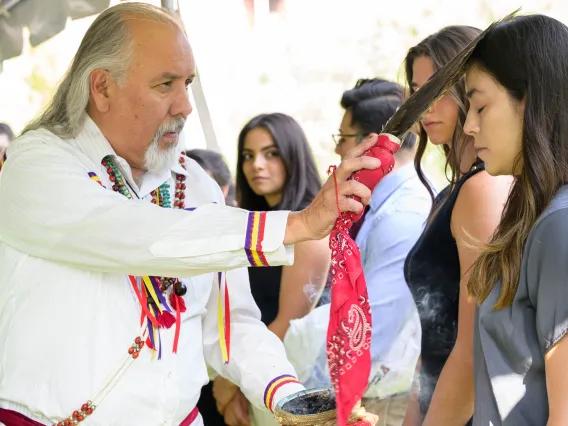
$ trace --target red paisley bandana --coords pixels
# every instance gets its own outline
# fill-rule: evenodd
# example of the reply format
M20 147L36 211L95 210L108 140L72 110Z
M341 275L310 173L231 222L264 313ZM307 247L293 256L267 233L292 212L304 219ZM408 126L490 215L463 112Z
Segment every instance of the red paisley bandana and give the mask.
M371 364L370 350L371 336L371 310L358 246L348 233L352 225L363 214L343 213L337 220L330 236L332 285L331 290L331 307L327 338L327 350L329 371L336 395L337 413L337 426L344 426L355 404L361 400L368 384ZM374 170L362 170L354 174L351 178L364 184L372 190L384 176L391 171L394 165L394 154L400 147L393 136L381 134L376 144L363 155L379 158L382 166Z

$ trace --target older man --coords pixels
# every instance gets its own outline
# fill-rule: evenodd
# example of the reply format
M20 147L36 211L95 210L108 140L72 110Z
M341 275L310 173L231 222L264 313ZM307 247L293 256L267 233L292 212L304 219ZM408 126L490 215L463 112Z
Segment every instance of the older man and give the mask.
M302 389L277 337L265 328L250 293L245 267L290 264L295 242L321 238L329 232L337 215L334 181L329 181L310 207L300 213L276 212L249 212L224 206L221 190L196 163L179 154L178 136L191 109L186 89L196 73L192 52L185 34L173 18L160 9L140 3L123 3L102 13L87 31L69 70L44 113L26 128L22 137L9 147L0 177L0 422L8 425L77 424L87 419L88 424L109 426L202 425L202 420L194 407L207 377L206 362L241 388L251 402L271 410L281 398ZM378 167L378 160L359 156L374 143L371 139L355 150L336 172L341 211L360 211L364 206L349 196L356 195L369 202L369 190L347 179L354 170Z

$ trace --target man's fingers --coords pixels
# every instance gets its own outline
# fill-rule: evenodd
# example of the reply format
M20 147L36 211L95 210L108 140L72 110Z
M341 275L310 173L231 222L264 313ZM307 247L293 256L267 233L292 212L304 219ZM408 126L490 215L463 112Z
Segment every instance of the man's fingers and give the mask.
M380 418L376 415L371 413L366 412L357 422L353 423L353 426L374 426L378 423L379 419Z
M340 181L346 180L355 172L362 169L368 169L373 170L378 168L381 164L380 160L376 158L367 156L363 156L346 160L343 160L336 170L336 178Z
M364 208L364 207L362 203L351 198L346 198L340 202L340 208L341 212L352 212L356 214L358 214L362 212Z
M239 395L237 395L231 402L226 409L224 417L225 423L230 426L250 426L250 418L248 412L248 406L242 406Z
M360 143L353 148L345 155L344 160L346 160L354 158L359 157L369 149L375 145L378 139L378 134L372 133Z
M248 412L248 407L246 410L241 407L240 406L236 412L236 417L239 425L242 426L250 426L250 418Z
M222 405L217 402L216 405L217 411L222 415L224 415L224 410L225 412L226 405Z
M347 197L352 196L356 196L360 198L363 204L367 205L369 203L372 192L367 186L357 181L353 180L349 180L340 184L339 191L340 194Z

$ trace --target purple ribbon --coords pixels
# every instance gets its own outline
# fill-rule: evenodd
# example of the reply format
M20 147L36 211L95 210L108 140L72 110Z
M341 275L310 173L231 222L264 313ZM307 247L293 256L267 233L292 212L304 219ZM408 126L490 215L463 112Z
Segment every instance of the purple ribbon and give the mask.
M152 276L149 277L155 292L159 300L162 305L168 312L172 313L172 311L168 305L165 298L164 297L162 291L160 290L160 286L156 277Z

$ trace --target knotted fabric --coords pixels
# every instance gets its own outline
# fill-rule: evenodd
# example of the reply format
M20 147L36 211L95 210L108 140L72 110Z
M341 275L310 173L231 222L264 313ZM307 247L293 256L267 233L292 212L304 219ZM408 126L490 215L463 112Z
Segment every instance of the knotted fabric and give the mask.
M349 212L340 214L330 235L332 285L331 290L331 306L327 337L327 353L330 376L336 394L337 426L344 426L357 403L361 400L368 385L371 363L370 349L372 324L370 307L359 248L349 234L352 224L362 216L363 212L357 214ZM361 170L353 174L351 178L364 184L372 190L394 166L394 155L400 147L399 139L391 135L381 134L373 147L363 155L378 158L381 162L381 166L374 170Z

